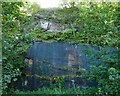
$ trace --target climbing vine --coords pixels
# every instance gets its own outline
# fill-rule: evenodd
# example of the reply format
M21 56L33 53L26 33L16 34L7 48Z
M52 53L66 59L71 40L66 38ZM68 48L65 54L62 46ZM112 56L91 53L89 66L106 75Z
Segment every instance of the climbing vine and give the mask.
M24 6L24 2L2 2L2 33L2 73L3 77L2 82L2 87L3 93L7 91L9 91L12 89L9 89L9 85L12 81L16 81L18 76L21 74L21 70L25 68L26 66L25 62L24 64L24 59L23 55L29 47L31 45L29 45L32 39L32 37L28 34L29 35L22 34L21 29L23 28L20 28L22 22L22 24L23 24L25 20L26 16L20 11L20 7Z
M120 78L119 73L120 75L118 56L119 58L119 51L118 46L120 42L119 39L119 14L119 3L108 3L102 2L98 4L99 3L81 3L78 5L73 4L75 3L71 3L69 7L64 6L62 9L57 10L52 13L56 16L55 17L49 19L53 19L62 24L66 24L67 29L57 33L44 32L40 29L35 29L33 25L29 25L34 21L34 16L27 16L27 14L26 13L21 11L21 8L25 6L26 2L2 2L2 66L3 72L2 76L3 80L2 83L2 87L3 93L12 92L14 92L14 88L9 87L11 83L17 81L17 77L21 75L22 70L27 66L25 62L24 61L24 55L22 54L26 53L28 48L29 48L33 41L46 42L55 42L53 41L62 42L67 42L81 44L81 43L100 46L107 46L112 47L116 49L113 53L111 57L106 57L107 53L102 52L97 54L96 53L97 58L101 59L104 61L102 62L96 66L94 62L90 62L91 64L91 71L90 71L86 73L80 71L80 75L83 75L86 79L91 81L94 80L99 84L96 88L92 87L85 90L78 88L72 88L71 87L72 93L81 94L102 94L100 95L106 94L106 95L110 94L114 95L119 93L120 89L119 90L120 85L119 84ZM63 87L64 83L63 78L55 77L54 76L51 81L55 81L58 84L54 84L51 89L37 90L42 93L47 92L59 93L59 94L63 92L65 93L71 92L69 88L67 92L65 88L61 89L59 89ZM39 8L34 5L34 6L31 7L32 11L31 15L36 13L39 12ZM29 28L25 30L26 26L27 24ZM35 7L36 9L35 13L33 12ZM44 77L44 76L42 78L46 78L50 79L52 78ZM21 93L18 91L16 91L16 93ZM68 69L64 68L62 69L66 70ZM30 32L25 32L25 31L29 31ZM74 85L74 81L72 81L73 83ZM56 88L56 86L58 87L60 88ZM52 92L51 90L53 88ZM28 11L29 12L30 8Z

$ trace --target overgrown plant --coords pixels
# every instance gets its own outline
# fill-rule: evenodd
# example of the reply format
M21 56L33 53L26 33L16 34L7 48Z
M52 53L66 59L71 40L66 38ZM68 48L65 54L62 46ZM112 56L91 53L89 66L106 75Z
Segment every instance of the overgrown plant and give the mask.
M21 13L20 7L21 7L26 3L22 2L2 2L2 30L2 49L2 78L3 76L2 87L3 93L7 93L6 92L11 90L9 84L11 84L11 82L15 82L17 79L17 75L18 77L21 73L21 70L25 68L26 66L26 64L24 62L24 58L22 54L26 52L26 51L29 47L32 40L32 36L31 38L30 34L23 34L23 33L20 27L22 22L23 24L26 18L26 15Z
M67 26L71 30L65 30L61 32L53 34L54 33L46 33L42 32L39 28L38 30L33 28L33 25L31 28L29 25L33 21L29 22L29 20L34 19L34 17L27 17L27 15L26 14L21 12L20 9L24 4L23 2L2 2L2 17L3 19L2 24L3 30L2 47L3 55L2 59L3 73L3 92L6 93L6 91L10 91L11 90L9 86L13 80L14 83L17 79L17 75L18 77L21 73L21 70L25 68L27 66L24 62L24 58L22 55L29 47L29 45L33 40L38 41L43 41L41 42L50 41L67 42L78 43L82 43L100 46L108 46L118 48L119 40L119 27L118 14L119 14L118 7L119 3L106 3L104 2L99 4L93 3L80 3L79 8L76 6L72 5L68 8L64 8L60 10L57 10L55 20L63 24L67 24ZM64 89L63 84L64 86L64 81L61 81L64 79L57 79L57 85L55 85L53 89L44 88L36 92L41 93L62 94L60 93L67 94L73 93L78 94L99 94L103 95L106 94L106 95L110 94L115 95L119 93L120 89L119 90L120 85L119 81L120 77L119 74L120 74L118 57L119 50L113 52L111 57L107 57L105 56L109 53L104 53L104 54L99 52L95 56L99 59L103 60L104 61L94 66L95 62L91 62L92 66L92 68L88 74L87 75L89 80L95 80L98 84L98 86L90 88L89 88L85 90L78 88ZM28 28L31 33L27 32L26 31L25 33L23 28L25 23L28 24ZM20 93L20 92L16 90L16 93ZM78 29L79 30L74 30L74 28ZM35 94L35 91L33 91L33 94ZM21 92L22 94L26 94L23 92ZM80 71L80 75L82 74Z
M86 80L97 82L96 89L95 93L98 94L104 95L102 94L111 95L118 95L120 90L120 81L119 83L120 78L119 74L120 72L119 68L118 55L119 52L118 49L113 49L115 50L108 51L110 49L109 48L101 48L99 52L93 56L96 58L98 59L96 60L100 60L96 63L94 59L95 58L91 58L90 62L89 60L90 68L90 70L87 74L86 72L86 76L84 73L84 76L88 79ZM90 52L89 55L91 54ZM106 49L107 49L108 49L107 51ZM93 88L94 90L94 87Z

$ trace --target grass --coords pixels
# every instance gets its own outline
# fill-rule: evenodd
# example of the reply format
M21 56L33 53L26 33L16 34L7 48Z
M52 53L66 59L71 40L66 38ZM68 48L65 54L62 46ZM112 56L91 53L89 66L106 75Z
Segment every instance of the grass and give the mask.
M40 89L36 91L16 91L15 94L83 94L81 90L82 89L76 88L77 89L71 88L67 89L55 88L43 88L41 89Z

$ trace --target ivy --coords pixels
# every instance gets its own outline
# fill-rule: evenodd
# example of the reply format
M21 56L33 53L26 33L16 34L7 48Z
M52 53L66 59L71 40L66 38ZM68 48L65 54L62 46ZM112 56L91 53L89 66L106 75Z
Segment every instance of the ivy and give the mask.
M5 93L9 90L10 92L9 84L11 84L14 80L14 83L17 79L17 77L21 75L21 71L27 66L24 62L24 57L23 55L30 46L31 40L32 42L32 38L29 34L27 35L23 34L23 31L21 34L21 30L22 31L20 27L22 25L20 24L24 22L25 14L24 16L20 10L20 6L21 7L26 3L22 2L2 2L2 30L3 34L2 35L2 78L3 76L2 83L2 87L3 93Z
M53 86L53 90L49 89L45 89L37 90L41 93L60 93L65 92L63 93L89 94L102 95L106 94L106 95L110 94L115 95L119 93L120 91L119 86L120 88L120 78L119 74L120 74L118 58L118 52L119 54L118 46L120 42L119 39L119 7L119 3L108 3L102 2L98 4L93 2L87 3L83 3L83 2L78 5L74 5L74 3L69 4L69 6L65 6L61 9L56 10L52 13L55 15L54 18L48 18L48 20L51 19L55 20L55 21L65 25L66 30L56 33L44 32L40 29L35 29L31 23L33 22L34 16L28 16L26 15L28 14L23 12L19 9L25 7L25 2L2 2L2 37L2 71L3 71L2 78L3 76L2 87L3 93L6 93L11 90L14 91L10 86L11 83L17 81L17 77L21 75L22 70L27 67L27 66L24 61L24 57L23 55L31 45L33 41L51 42L55 41L60 42L68 42L80 44L82 43L91 45L102 46L107 46L115 48L117 50L112 52L112 56L108 56L109 52L101 49L102 51L98 52L95 56L98 59L103 61L97 64L96 64L92 56L91 61L93 62L89 62L91 66L90 65L91 70L89 72L85 72L78 69L78 73L83 76L87 79L91 81L95 80L98 84L99 85L95 87L97 88L91 87L89 88L84 90L79 88L74 88L70 90L65 89L60 86L64 85L64 81L60 78L56 79L57 84ZM32 5L30 9L28 7L28 11L32 10L31 14L33 14L33 15L39 11L39 7L35 4L33 5ZM92 54L92 52L87 52L87 54ZM35 13L34 11L34 7L36 8ZM18 91L16 91L16 93L21 93ZM59 86L59 88L56 88L56 86ZM24 32L24 31L28 31L29 32ZM51 12L47 15L51 14ZM72 81L73 83L74 85L74 81Z

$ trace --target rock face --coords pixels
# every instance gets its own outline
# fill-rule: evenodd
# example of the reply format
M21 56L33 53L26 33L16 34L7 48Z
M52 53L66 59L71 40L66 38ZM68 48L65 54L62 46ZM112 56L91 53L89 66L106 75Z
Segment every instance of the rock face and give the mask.
M60 24L53 21L50 21L49 26L49 30L47 31L54 32L58 32L64 30L64 26Z
M26 76L26 77L19 80L18 83L16 83L17 88L21 90L34 90L43 87L50 86L50 84L53 84L59 81L56 80L60 80L60 78L64 79L65 82L64 87L73 87L73 85L77 87L86 87L90 85L92 85L91 84L82 78L81 72L85 72L89 70L90 63L93 62L97 64L101 62L102 60L97 59L96 55L97 57L98 52L101 52L99 48L100 47L96 47L88 45L75 45L63 43L56 43L58 42L52 43L45 43L35 42L32 47L28 50L28 54L27 55L29 59L25 59L25 61L28 65L28 68L24 70L23 74L27 75ZM113 49L111 48L106 48L107 51L112 52ZM86 54L90 52L92 54ZM60 77L59 78L59 79L56 78ZM73 83L74 81L74 85Z
M58 32L64 30L64 25L59 24L61 23L56 22L51 19L50 19L47 17L43 15L37 14L35 15L34 26L36 28L41 28L47 31L52 32Z
M40 19L39 21L36 21L35 28L41 28L48 31L53 32L58 32L64 30L64 26L60 24L53 21L49 21L44 19Z
M50 22L45 20L42 20L41 18L40 23L40 27L46 30L48 30L50 27Z

